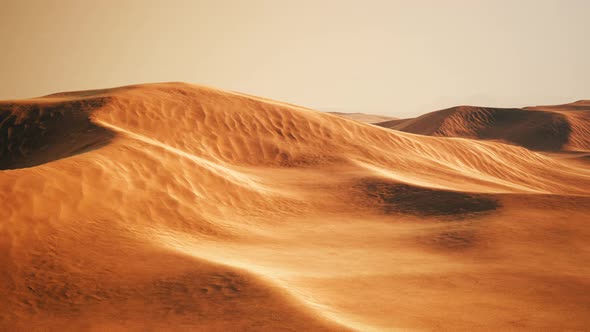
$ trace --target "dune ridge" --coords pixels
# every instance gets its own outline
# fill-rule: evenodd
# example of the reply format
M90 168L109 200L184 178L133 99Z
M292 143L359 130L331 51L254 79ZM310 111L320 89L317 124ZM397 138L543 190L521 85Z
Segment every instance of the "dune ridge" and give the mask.
M395 120L396 118L394 117L381 115L361 113L357 112L342 112L332 111L327 113L357 121L372 124Z
M571 104L520 108L500 108L465 106L460 106L425 114L417 118L382 122L376 125L401 131L425 135L448 137L463 137L467 138L491 140L522 146L528 149L540 151L590 151L590 110L585 101L579 101Z
M0 263L6 267L0 274L0 294L5 300L0 311L0 329L87 330L326 330L499 329L580 328L590 323L587 313L589 281L586 217L590 211L590 171L577 163L513 145L462 138L431 137L390 130L267 99L185 83L158 83L90 91L61 93L33 99L0 103L2 146L0 180ZM578 133L584 131L586 118L580 116ZM470 120L476 126L487 121L478 117Z

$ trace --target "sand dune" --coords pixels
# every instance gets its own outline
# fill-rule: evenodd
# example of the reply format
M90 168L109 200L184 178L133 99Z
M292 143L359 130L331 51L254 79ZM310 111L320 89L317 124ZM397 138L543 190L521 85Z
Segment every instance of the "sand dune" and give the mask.
M0 223L0 330L209 330L213 331L306 330L582 330L590 324L590 261L588 217L590 210L590 170L575 160L538 153L520 146L462 138L430 137L394 131L267 99L182 83L140 85L93 91L61 93L40 98L1 102ZM571 132L582 137L588 121L584 115L567 115L579 123ZM569 139L564 146L573 149L587 143Z
M455 107L426 114L416 118L381 122L377 125L397 130L424 135L451 137L460 137L498 141L521 146L534 150L543 151L590 151L590 101L579 101L575 103L553 106L528 107L523 109L515 108L498 108L463 106Z
M361 122L374 124L377 123L383 123L381 122L396 120L396 118L388 116L360 113L356 112L352 113L342 112L329 112L327 113L357 121Z

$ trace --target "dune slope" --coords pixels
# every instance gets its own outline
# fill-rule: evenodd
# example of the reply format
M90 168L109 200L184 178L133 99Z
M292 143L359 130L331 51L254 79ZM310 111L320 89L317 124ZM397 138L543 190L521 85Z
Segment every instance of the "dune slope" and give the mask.
M521 146L530 149L540 151L590 151L590 108L584 100L575 103L555 106L528 107L523 109L515 108L499 108L464 106L455 107L426 114L417 118L382 122L377 125L388 128L416 134L449 137L460 137L498 141Z
M57 94L35 99L1 102L0 241L0 330L297 330L582 329L589 324L590 284L587 216L590 211L590 171L569 160L547 156L513 145L460 138L431 137L393 131L258 97L182 83L166 83Z
M353 120L361 122L374 124L377 123L382 123L382 122L395 120L396 118L388 116L372 114L368 114L355 112L354 113L346 112L338 112L334 111L329 113L343 118L347 118Z

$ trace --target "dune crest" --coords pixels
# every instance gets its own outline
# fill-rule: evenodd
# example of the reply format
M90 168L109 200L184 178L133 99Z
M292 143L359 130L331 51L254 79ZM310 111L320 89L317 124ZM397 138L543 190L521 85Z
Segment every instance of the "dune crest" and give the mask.
M1 102L0 243L0 296L5 300L0 315L0 329L89 330L291 330L524 329L579 329L590 324L587 313L590 282L586 244L590 235L586 220L590 209L590 170L577 163L508 144L464 138L432 137L394 131L263 98L183 83L160 83L91 91L61 93L35 99ZM522 112L537 112L545 122L545 111L498 111L465 109L451 111L428 121L430 127L424 127L420 118L405 124L406 128L425 128L434 136L482 136L488 123ZM562 147L584 149L587 117L560 110L551 121L560 129L560 112L565 112L571 135ZM509 137L518 143L535 144L519 136Z
M361 122L373 124L379 123L387 121L391 121L397 119L394 117L381 115L371 114L360 113L356 112L352 113L348 112L339 112L333 111L327 113L341 117Z
M575 103L562 105L520 108L499 108L464 106L460 106L429 113L416 118L388 121L377 124L384 127L407 132L425 135L448 137L460 137L500 141L539 151L590 151L590 108L584 100Z

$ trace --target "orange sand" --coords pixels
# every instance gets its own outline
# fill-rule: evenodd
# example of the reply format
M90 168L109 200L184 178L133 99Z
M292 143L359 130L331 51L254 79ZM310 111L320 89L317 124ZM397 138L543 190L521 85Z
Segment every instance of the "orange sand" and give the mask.
M540 151L590 151L590 101L579 101L571 104L552 106L527 107L523 109L513 108L497 108L465 106L461 106L428 113L417 118L385 121L376 125L417 134L450 137L460 137L491 140L513 144Z
M181 83L139 85L105 90L65 93L35 99L0 102L0 168L0 330L206 330L210 331L307 330L582 330L590 326L590 219L590 170L576 160L537 153L519 146L470 139L422 136L373 126L270 100ZM575 148L588 142L587 117L575 116L580 129L575 129L577 139L566 143Z
M360 113L333 112L327 112L329 113L343 118L347 118L353 120L361 122L373 124L380 123L387 121L391 121L396 119L396 118L388 116Z

